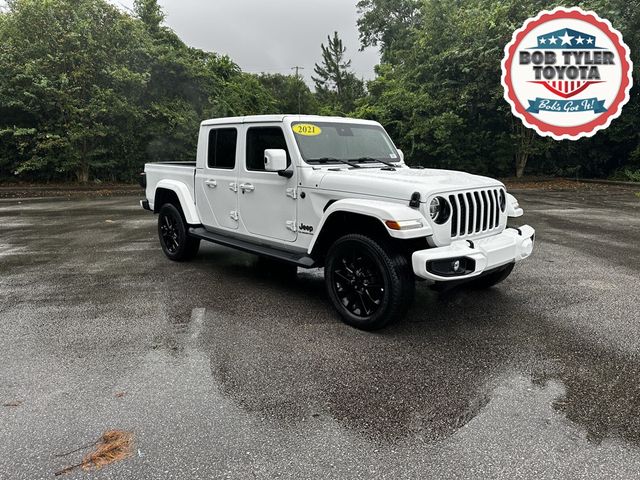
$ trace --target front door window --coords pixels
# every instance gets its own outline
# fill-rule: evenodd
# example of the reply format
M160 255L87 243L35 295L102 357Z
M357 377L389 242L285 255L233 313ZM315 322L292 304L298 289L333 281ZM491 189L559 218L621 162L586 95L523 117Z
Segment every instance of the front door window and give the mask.
M247 145L246 164L247 170L256 171L264 171L264 150L269 149L282 149L287 151L287 167L291 162L284 134L280 127L251 127L247 133Z

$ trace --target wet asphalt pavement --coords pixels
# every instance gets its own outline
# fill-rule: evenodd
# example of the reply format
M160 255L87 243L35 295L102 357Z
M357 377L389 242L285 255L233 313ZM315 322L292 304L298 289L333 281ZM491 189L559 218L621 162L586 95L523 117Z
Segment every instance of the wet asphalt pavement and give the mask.
M82 451L65 457L54 456L94 441L105 430L118 427L135 433L134 456L90 474L79 470L63 478L163 479L470 478L639 478L640 466L640 200L629 190L520 193L516 194L527 213L523 220L537 228L536 251L502 285L488 291L461 290L440 295L419 286L415 304L403 321L377 334L361 332L341 324L326 298L320 270L300 271L296 282L283 279L251 256L207 243L193 263L170 263L163 255L156 240L155 217L139 208L136 197L86 200L2 200L0 208L0 479L48 479L59 469L82 460Z

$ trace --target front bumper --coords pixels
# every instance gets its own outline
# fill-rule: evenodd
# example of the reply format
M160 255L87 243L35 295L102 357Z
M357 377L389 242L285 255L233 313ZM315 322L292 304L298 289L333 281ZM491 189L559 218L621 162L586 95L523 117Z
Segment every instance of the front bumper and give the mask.
M489 237L472 241L468 240L457 241L448 246L417 251L412 254L412 264L415 275L424 279L441 282L457 281L478 276L485 272L506 264L522 260L530 256L533 250L535 234L535 230L529 225L516 228L506 228L502 233ZM458 261L458 270L453 270L453 264ZM445 268L451 268L448 272Z

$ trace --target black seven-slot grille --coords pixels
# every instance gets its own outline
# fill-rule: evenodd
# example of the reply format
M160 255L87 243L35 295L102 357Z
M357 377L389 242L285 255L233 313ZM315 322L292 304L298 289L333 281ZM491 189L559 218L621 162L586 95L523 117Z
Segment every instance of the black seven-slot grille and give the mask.
M453 238L482 233L488 231L495 229L499 226L500 212L499 200L500 194L500 188L453 194L449 195L448 198L452 208L451 217L451 237Z

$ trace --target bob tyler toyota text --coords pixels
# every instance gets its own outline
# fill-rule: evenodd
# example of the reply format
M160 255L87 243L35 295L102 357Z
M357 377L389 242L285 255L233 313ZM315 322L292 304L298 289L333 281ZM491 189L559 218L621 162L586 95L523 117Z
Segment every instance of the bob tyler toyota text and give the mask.
M559 139L575 139L592 135L599 129L606 128L612 119L618 116L622 107L628 100L628 94L631 83L631 64L628 47L622 42L621 36L606 20L602 20L592 12L584 12L578 8L568 9L559 8L551 12L542 12L536 18L528 20L523 28L515 32L512 42L505 48L506 55L503 64L503 84L507 101L511 104L513 113L528 126L537 130L539 134Z

